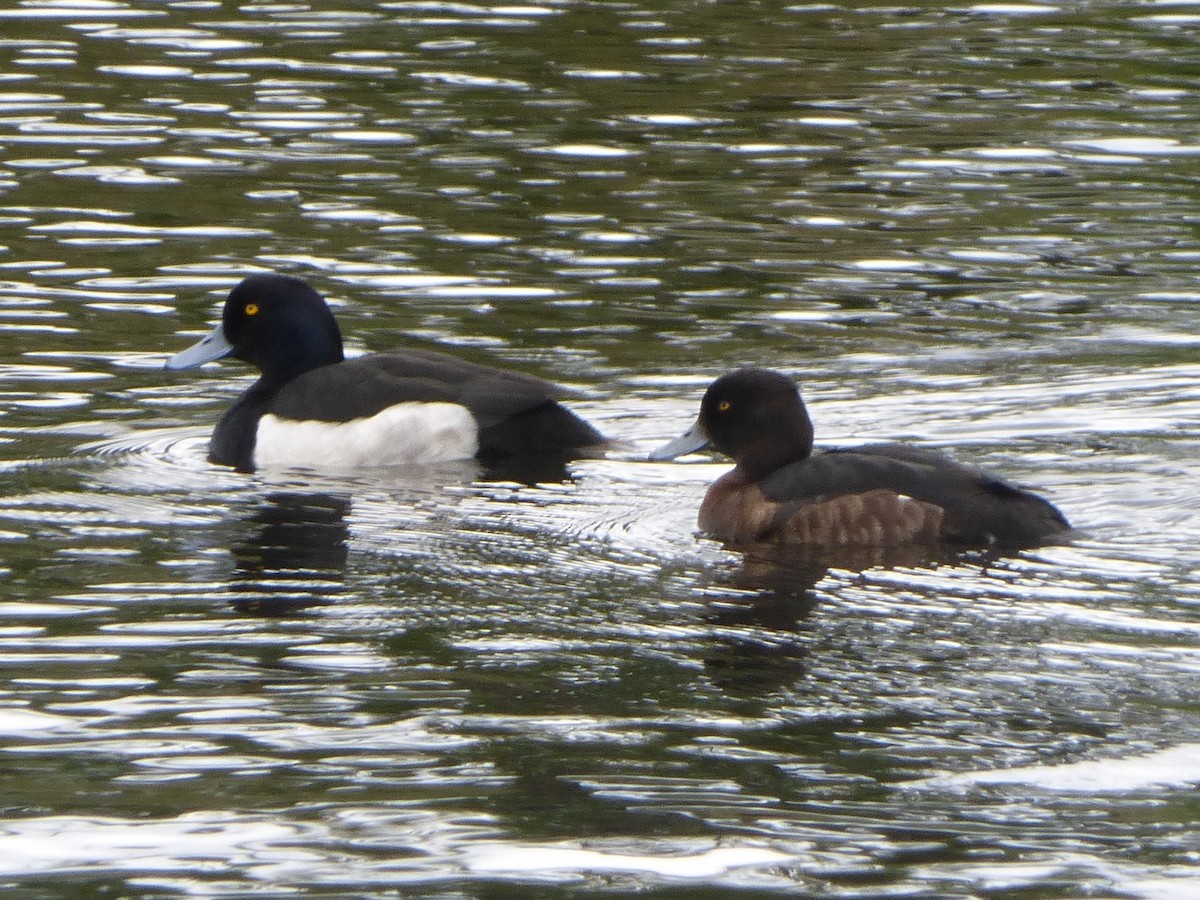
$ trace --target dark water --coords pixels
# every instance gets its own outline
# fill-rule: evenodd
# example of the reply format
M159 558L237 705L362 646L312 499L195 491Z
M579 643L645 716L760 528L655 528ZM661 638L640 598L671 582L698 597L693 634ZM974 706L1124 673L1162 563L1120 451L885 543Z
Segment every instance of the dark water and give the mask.
M1194 897L1200 890L1200 600L1195 499L1200 370L1197 360L1200 14L1188 3L888 4L552 2L538 4L110 2L27 0L0 9L0 468L0 886L6 896L551 896L575 891L878 897ZM623 443L609 454L523 484L463 465L337 481L237 474L204 463L209 428L251 375L238 363L168 374L161 363L210 325L219 299L244 273L268 268L305 275L330 297L354 347L435 346L552 377L574 390L573 406ZM743 558L693 534L695 511L721 460L652 465L644 453L688 424L708 380L742 362L779 367L802 380L823 443L897 438L944 448L1044 490L1082 530L1074 543L1016 556L812 567Z

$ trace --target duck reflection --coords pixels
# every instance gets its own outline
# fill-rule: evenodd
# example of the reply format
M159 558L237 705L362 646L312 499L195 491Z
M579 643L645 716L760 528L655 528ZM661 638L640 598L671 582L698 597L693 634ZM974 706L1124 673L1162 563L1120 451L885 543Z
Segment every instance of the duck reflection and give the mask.
M709 604L705 617L713 627L715 640L704 660L705 669L716 684L728 693L747 693L754 696L795 683L803 678L806 672L807 643L803 634L803 626L818 604L818 596L814 589L828 571L828 566L780 552L776 546L765 546L743 551L740 566L722 573L713 587L732 589L729 595Z
M345 591L345 572L349 550L349 530L347 519L351 506L350 497L330 493L280 492L268 494L247 521L251 528L250 536L231 547L235 562L234 607L244 613L267 616L283 615L335 600Z
M264 616L284 615L339 599L345 594L350 541L349 519L356 490L371 482L336 482L327 478L322 491L301 484L268 492L243 524L248 534L231 547L235 562L232 605L241 612ZM474 460L414 470L411 483L400 479L389 482L385 487L411 506L411 496L440 497L440 491L450 485L464 486L486 481L528 485L571 482L570 456L546 455L485 465Z
M578 459L592 457L600 458L602 454L575 453L571 454L546 454L535 456L493 460L477 464L478 473L474 480L488 482L506 482L531 487L541 484L566 484L575 481L570 465Z
M924 567L984 558L986 554L959 552L929 546L808 548L781 543L766 543L730 548L742 553L741 563L714 586L733 588L734 594L708 606L707 618L720 636L704 662L711 677L726 691L750 690L760 692L789 686L805 677L808 646L804 627L819 605L818 584L833 570L855 574L879 568Z

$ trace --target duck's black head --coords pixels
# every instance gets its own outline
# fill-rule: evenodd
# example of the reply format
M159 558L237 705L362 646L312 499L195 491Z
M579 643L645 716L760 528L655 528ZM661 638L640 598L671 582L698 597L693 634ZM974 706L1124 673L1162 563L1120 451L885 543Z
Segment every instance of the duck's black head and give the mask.
M222 321L202 340L166 360L167 369L186 369L229 356L243 360L261 369L263 385L277 387L309 370L343 360L342 338L333 314L321 296L302 279L278 274L258 274L243 279L229 294L224 307Z
M343 353L341 334L333 314L320 294L305 281L297 277L275 274L250 275L232 289L226 301L222 318L224 335L232 349L230 355L259 367L267 381L286 381L313 368L342 361Z
M757 479L789 463L805 459L811 454L813 440L813 427L796 385L788 378L774 371L745 367L723 375L710 386L703 397L697 427L706 435L711 446L732 458L743 471L752 478Z

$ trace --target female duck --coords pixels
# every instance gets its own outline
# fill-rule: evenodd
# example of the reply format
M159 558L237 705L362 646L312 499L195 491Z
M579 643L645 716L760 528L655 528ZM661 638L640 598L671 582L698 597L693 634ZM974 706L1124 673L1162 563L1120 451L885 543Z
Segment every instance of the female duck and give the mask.
M229 293L220 323L205 339L167 360L167 369L187 369L231 355L261 369L261 376L220 419L210 441L209 460L245 471L266 467L296 467L341 470L476 458L488 462L545 455L562 455L604 443L603 435L555 401L556 387L536 377L496 369L430 351L410 350L344 359L340 330L325 300L304 280L274 273L248 276Z
M699 513L699 528L726 543L743 544L769 540L819 546L888 546L945 544L1015 548L1042 544L1068 532L1068 522L1051 503L976 467L960 464L938 453L896 444L878 444L813 453L813 426L793 381L773 371L746 368L721 376L705 391L698 420L688 432L652 453L651 459L669 459L710 445L733 459L736 467L716 481L707 492Z

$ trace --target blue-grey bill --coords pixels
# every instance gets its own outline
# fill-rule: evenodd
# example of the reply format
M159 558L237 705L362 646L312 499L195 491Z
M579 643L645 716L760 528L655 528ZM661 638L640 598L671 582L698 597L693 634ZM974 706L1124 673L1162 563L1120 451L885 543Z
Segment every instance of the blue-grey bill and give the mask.
M218 324L210 333L195 344L171 357L165 364L165 369L184 369L193 368L229 355L234 349L227 339L222 325Z
M700 450L708 445L710 439L703 433L698 422L687 431L678 437L657 448L650 453L649 460L660 461L670 460L680 456Z

